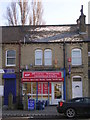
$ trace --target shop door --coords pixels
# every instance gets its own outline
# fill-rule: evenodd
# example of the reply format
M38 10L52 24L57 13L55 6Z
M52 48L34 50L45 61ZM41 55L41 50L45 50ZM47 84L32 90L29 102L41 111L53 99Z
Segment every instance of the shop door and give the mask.
M15 79L11 79L9 80L5 79L4 84L4 105L8 105L8 97L11 92L13 96L13 103L17 102L16 101L16 80Z
M63 84L61 83L52 83L52 104L58 104L59 101L63 99Z
M79 81L72 81L72 98L78 97L82 97L82 81L81 80Z

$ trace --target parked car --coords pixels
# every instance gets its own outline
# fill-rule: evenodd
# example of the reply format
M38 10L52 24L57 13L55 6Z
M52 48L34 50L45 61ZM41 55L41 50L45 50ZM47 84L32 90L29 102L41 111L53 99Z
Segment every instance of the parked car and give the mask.
M83 114L87 115L85 114L89 115L90 113L90 98L88 97L77 97L79 98L74 98L70 100L66 101L62 101L58 102L57 109L58 112L60 113L64 113L68 118L72 118L76 116L77 115L81 115L81 114L85 115Z

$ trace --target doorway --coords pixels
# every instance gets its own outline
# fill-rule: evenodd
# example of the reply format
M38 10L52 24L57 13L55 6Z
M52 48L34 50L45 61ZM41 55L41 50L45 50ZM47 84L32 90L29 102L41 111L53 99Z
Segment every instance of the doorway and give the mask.
M8 97L10 93L13 95L13 103L16 103L16 79L5 79L4 82L4 105L8 105L8 101L9 103L8 98Z
M52 104L58 104L59 101L63 99L63 83L61 82L59 83L52 83Z
M72 98L78 97L82 97L82 80L80 76L76 77L73 77L72 84Z

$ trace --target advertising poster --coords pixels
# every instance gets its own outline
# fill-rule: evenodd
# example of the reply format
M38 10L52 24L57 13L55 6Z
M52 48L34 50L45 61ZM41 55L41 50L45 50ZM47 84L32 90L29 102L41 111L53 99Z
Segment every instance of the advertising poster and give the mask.
M43 83L43 94L48 94L48 83Z
M28 99L28 110L34 110L35 106L35 100L33 99Z
M41 83L38 83L38 94L41 94Z

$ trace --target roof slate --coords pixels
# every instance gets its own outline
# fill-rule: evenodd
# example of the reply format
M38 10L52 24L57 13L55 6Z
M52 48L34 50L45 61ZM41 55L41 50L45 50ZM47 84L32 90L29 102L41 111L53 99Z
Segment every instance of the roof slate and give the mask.
M18 26L14 27L16 26L10 27L11 26L6 27L2 27L2 42L5 43L12 43L16 42L15 43L19 42L19 41L28 43L31 42L39 42L37 43L41 42L39 43L43 42L41 43L46 42L58 42L71 41L69 42L78 41L83 41L83 38L81 36L80 34L79 36L78 29L77 25L60 25L62 26L58 25L54 26L53 25L51 26Z

